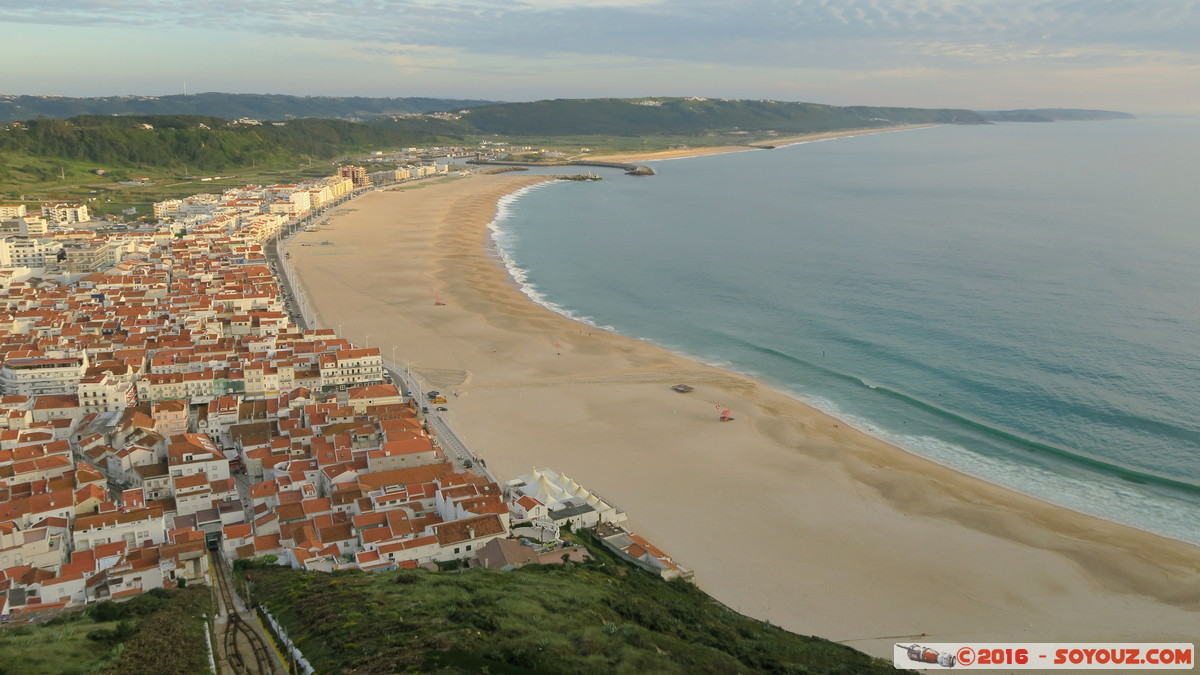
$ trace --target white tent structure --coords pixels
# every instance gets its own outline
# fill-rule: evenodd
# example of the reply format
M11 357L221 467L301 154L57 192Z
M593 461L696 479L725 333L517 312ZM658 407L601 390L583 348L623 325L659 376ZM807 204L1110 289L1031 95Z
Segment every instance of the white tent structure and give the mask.
M626 519L626 515L575 481L550 469L536 469L507 484L514 493L532 497L546 506L551 519L560 524L568 522L575 526L591 527L600 522L616 523Z

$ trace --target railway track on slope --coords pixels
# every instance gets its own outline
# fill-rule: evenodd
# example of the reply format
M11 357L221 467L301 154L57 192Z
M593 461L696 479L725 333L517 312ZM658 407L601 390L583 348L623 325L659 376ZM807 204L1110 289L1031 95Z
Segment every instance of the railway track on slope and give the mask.
M217 588L225 623L218 636L224 651L220 669L222 673L232 673L236 675L275 675L278 671L271 653L271 649L262 636L240 613L234 601L232 587L233 581L232 574L219 556L213 553L210 557L210 566L214 571L214 578Z

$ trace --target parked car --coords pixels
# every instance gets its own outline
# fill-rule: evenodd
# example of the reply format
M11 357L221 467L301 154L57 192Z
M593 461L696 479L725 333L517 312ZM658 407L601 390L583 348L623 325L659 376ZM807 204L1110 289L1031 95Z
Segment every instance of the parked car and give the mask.
M440 406L435 409L438 411L448 411L448 408L443 406Z

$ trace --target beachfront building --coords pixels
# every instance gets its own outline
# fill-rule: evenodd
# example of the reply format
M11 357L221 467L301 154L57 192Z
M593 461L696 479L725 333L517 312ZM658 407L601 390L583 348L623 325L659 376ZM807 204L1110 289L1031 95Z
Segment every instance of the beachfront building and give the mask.
M21 218L25 217L27 213L27 207L23 204L0 204L0 219Z
M532 472L506 483L513 520L528 522L543 516L559 526L569 523L574 527L593 527L601 523L614 523L624 521L627 515L573 480L550 469L536 469ZM533 502L544 507L544 511L534 506ZM523 496L533 500L522 503Z
M351 180L355 189L371 186L370 178L364 168L360 166L346 165L338 168L338 175Z
M367 349L344 349L320 356L319 362L320 385L327 390L332 389L344 389L352 386L383 383L383 365L381 353L377 347Z
M348 402L357 414L365 414L372 406L403 404L404 399L396 385L392 384L381 384L350 388L348 392Z
M651 573L656 574L667 580L678 578L687 579L693 577L693 572L677 565L668 555L639 535L634 534L615 524L605 523L595 527L595 535L605 546L624 559Z

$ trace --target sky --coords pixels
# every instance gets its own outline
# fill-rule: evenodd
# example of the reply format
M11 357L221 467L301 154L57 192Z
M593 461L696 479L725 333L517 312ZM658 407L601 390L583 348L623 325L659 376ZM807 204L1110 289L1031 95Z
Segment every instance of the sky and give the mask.
M345 96L413 96L520 101L559 98L682 96L756 98L836 104L967 108L980 110L1043 107L1103 108L1146 114L1200 114L1200 0L170 0L0 0L5 47L0 66L0 94L54 94L70 96L159 95L207 91Z

